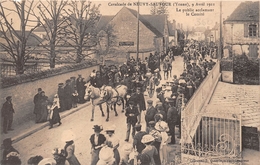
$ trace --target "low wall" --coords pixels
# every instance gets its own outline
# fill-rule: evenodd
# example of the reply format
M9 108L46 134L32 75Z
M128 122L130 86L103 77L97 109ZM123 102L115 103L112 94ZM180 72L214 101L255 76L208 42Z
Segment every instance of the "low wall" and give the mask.
M81 74L83 78L87 78L90 74L93 69L99 70L99 65L94 65L92 66L87 68L58 75L38 80L24 83L9 87L1 89L0 94L1 92L0 100L1 108L7 96L11 95L13 100L12 101L15 111L13 125L15 129L16 124L17 125L23 124L26 121L30 120L34 120L35 116L33 113L34 105L33 100L34 96L37 92L38 88L42 88L45 93L49 98L49 99L53 99L53 97L57 92L58 87L58 83L65 83L65 81L71 77L77 77L79 73L80 74Z

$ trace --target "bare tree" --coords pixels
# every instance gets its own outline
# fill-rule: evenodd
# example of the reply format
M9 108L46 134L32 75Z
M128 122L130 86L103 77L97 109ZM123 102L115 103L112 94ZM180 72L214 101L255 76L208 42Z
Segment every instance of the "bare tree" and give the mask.
M30 57L33 51L27 44L27 42L30 36L32 36L32 32L40 25L38 24L36 25L31 28L29 32L25 29L31 26L27 24L30 22L29 17L31 12L34 8L34 1L24 0L19 1L12 1L14 8L7 7L7 5L5 5L5 1L0 2L0 16L3 20L0 25L1 30L1 34L0 38L1 38L3 42L0 42L0 47L2 47L4 51L8 53L13 60L14 64L16 68L16 74L23 74L25 70L25 64L26 62ZM18 18L19 18L20 27L20 31L19 31L14 28L14 24L13 21L8 19L7 16L8 16L7 12L11 12L13 17L14 16Z
M97 39L97 35L95 32L95 27L100 18L100 13L99 9L100 5L95 6L97 5L90 3L92 2L82 1L73 0L68 4L71 8L72 9L65 10L69 16L69 20L67 20L68 26L69 24L68 28L64 29L68 36L66 39L69 40L68 44L76 48L76 55L77 53L76 62L78 63L82 61L85 57L90 55L96 52L96 46L98 41Z
M34 11L33 14L38 20L41 24L46 33L45 38L48 44L44 44L43 46L49 51L50 68L55 68L56 51L57 45L62 45L61 38L63 37L61 33L63 27L66 20L66 18L62 17L62 13L61 13L68 2L67 0L59 0L61 1L53 0L48 0L44 1L39 1L39 5L36 7L39 9L39 13L40 17L37 17L37 13L36 15Z
M116 44L116 38L117 38L115 34L114 27L114 25L110 24L109 24L103 28L98 34L99 41L104 39L106 42L105 46L105 50L103 50L100 43L99 42L101 49L100 47L101 54L107 55L110 52L111 48L115 46Z

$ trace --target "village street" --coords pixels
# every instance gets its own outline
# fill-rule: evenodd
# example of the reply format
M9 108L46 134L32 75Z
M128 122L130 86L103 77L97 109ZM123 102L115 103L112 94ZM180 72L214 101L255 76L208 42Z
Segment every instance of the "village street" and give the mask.
M53 129L49 129L49 127L46 127L39 131L25 138L14 144L14 146L20 153L23 164L32 156L36 155L40 155L45 158L52 157L52 150L56 147L63 148L65 144L61 141L62 131L70 129L76 134L75 143L76 149L75 154L81 163L83 165L89 164L91 156L90 154L91 148L89 137L94 133L93 129L93 125L102 125L105 130L109 126L114 124L116 127L115 133L116 137L120 139L120 145L119 150L125 143L126 129L126 119L125 115L121 111L122 107L117 105L117 110L119 114L116 118L113 111L111 111L110 116L110 121L108 122L105 121L105 117L102 117L98 107L96 107L94 121L92 122L90 121L91 117L91 105L84 108L62 119L62 125L58 127L55 126ZM172 75L176 74L178 76L182 73L183 69L183 61L182 57L177 56L173 62ZM142 113L142 118L141 122L143 131L145 128L144 116ZM155 105L156 97L156 92L152 99ZM144 92L146 101L149 99L146 92ZM167 81L162 79L161 83L165 83ZM103 111L106 107L103 103ZM129 143L132 143L132 139L131 137ZM105 135L105 131L101 132ZM160 75L163 75L162 71Z

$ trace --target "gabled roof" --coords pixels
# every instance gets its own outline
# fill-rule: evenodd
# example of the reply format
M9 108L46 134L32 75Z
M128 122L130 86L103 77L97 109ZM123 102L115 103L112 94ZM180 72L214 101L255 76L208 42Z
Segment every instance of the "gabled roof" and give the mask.
M37 46L44 40L42 39L33 33L31 33L27 41L27 46ZM6 45L6 41L3 36L1 36L0 41L1 43L5 43ZM20 36L21 35L21 31L17 30L16 29L16 33ZM29 31L25 31L25 36L29 36L27 35L31 32ZM9 36L10 36L10 34L6 34ZM3 33L1 32L0 32L1 35Z
M163 31L165 30L161 30L160 26L159 24L153 21L155 21L156 17L156 15L150 15L150 17L147 15L140 15L139 13L139 20L149 29L157 36L163 36L164 32ZM123 7L129 10L136 18L137 16L137 11L126 7ZM163 22L163 27L165 23L165 21L164 23L165 19L161 20L160 22L164 21ZM154 22L155 23L152 23L150 22Z
M106 26L112 19L114 16L103 16L103 14L100 18L100 19L97 25L97 31L103 30L101 29Z
M175 36L175 32L176 30L173 26L173 24L168 22L168 28L169 36Z
M241 22L248 21L254 21L259 22L259 1L252 2L248 1L246 2L242 2L233 12L224 22L226 23L234 21L243 21Z

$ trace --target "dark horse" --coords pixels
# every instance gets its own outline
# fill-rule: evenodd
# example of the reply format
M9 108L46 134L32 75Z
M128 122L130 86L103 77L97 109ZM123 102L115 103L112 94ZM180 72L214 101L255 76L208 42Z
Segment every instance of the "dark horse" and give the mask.
M118 116L118 114L116 110L116 104L120 105L122 102L122 112L124 112L124 108L125 104L124 100L126 99L127 90L127 86L123 85L119 85L115 88L110 87L112 86L106 86L102 87L100 95L101 99L107 103L107 117L106 121L109 121L109 106L112 110L112 106L114 106L115 117L116 116Z

